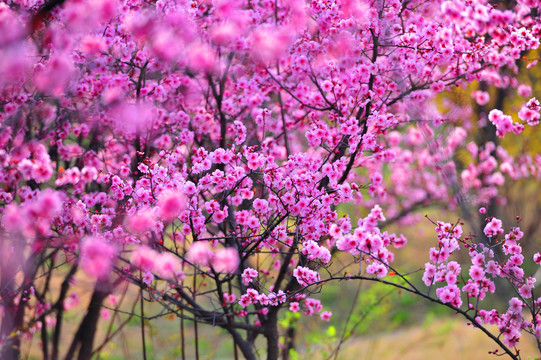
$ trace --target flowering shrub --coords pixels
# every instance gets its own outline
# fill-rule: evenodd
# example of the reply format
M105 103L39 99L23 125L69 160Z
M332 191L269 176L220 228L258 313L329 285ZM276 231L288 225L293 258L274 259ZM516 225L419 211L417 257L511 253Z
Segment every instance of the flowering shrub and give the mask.
M501 221L488 214L485 228L475 237L462 238L461 225L437 222L438 245L430 250L421 288L393 267L394 249L407 245L406 237L383 230L388 223L414 224L417 208L443 202L451 209L503 202L497 191L506 181L539 176L540 156L520 153L515 159L496 139L465 145L473 160L464 170L457 170L452 157L476 128L501 137L520 133L539 122L540 106L529 85L519 84L513 73L536 66L528 55L540 46L539 1L523 0L500 6L489 1L313 0L248 1L242 0L135 0L27 1L11 0L0 3L0 139L1 225L0 342L2 358L18 358L21 338L41 335L43 358L88 359L103 346L94 344L95 332L103 304L118 311L122 303L115 297L129 283L140 291L140 316L144 317L144 302L160 303L165 313L226 329L246 359L255 359L254 339L265 336L269 360L279 357L278 313L282 310L320 316L326 322L332 315L310 292L330 281L343 279L332 266L332 259L347 257L360 265L358 274L347 278L382 282L415 293L458 312L486 333L511 357L519 358L515 346L524 330L539 338L539 301L533 297L534 279L524 274L518 227L506 233ZM525 100L516 119L497 108L473 126L468 111L448 101L437 107L438 96L477 81L481 86L472 95L478 107L490 105L488 86L516 90ZM87 311L64 355L59 343L65 313L79 301L72 288L79 270L95 281ZM495 289L494 278L506 278L517 291L505 313L482 309L478 302ZM466 275L451 254L464 247L472 259ZM355 204L364 216L357 219L338 215L337 206ZM496 323L502 336L489 332L483 325ZM444 139L436 135L444 125L451 131ZM385 280L397 273L406 285ZM51 277L61 277L60 290L51 285Z

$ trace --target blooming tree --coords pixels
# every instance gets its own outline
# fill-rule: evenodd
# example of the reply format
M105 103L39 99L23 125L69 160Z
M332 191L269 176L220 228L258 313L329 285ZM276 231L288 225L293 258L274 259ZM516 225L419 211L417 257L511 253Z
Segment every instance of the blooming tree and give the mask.
M498 190L506 181L540 176L541 157L522 154L517 158L495 143L496 137L513 136L540 122L540 104L526 84L516 90L526 101L515 118L498 108L490 110L484 125L496 127L492 141L466 145L475 162L458 172L452 158L471 132L483 126L466 121L468 110L438 100L458 87L477 82L483 85L472 94L479 107L489 104L488 85L512 90L517 87L516 73L537 65L528 55L540 45L539 0L502 3L486 1L350 0L156 0L54 0L49 2L9 0L0 3L0 96L1 226L0 341L2 358L18 358L21 338L41 335L43 359L70 358L88 359L102 347L93 340L103 307L119 311L127 283L139 289L140 316L144 317L144 302L158 302L166 315L221 327L228 332L245 358L256 358L255 338L265 337L267 358L279 357L279 311L301 312L328 321L332 314L311 293L333 280L355 279L384 282L455 310L488 335L508 356L519 358L515 345L524 331L540 339L539 299L534 298L534 278L525 275L519 227L506 231L500 220L489 216L476 236L463 236L461 225L436 221L437 244L428 254L422 277L424 287L393 267L394 249L406 245L406 237L383 230L388 223L414 224L416 210L434 203L467 209L498 199ZM65 313L79 302L74 276L81 271L95 283L86 313L66 350L59 347ZM482 299L495 288L494 278L507 279L516 291L506 312L482 308ZM338 257L351 259L359 271L346 277L331 262ZM358 219L338 215L337 206L353 203L362 211ZM468 253L472 264L462 265L450 258L459 248ZM500 334L490 333L485 324L497 324ZM448 136L436 136L444 126ZM60 277L60 289L51 283Z

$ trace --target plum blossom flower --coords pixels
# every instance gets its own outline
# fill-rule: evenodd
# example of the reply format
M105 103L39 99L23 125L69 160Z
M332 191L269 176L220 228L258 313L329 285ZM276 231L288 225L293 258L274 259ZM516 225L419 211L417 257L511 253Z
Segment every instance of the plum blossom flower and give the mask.
M523 84L522 84L518 86L517 91L517 92L521 97L526 98L532 95L532 89L529 85Z
M484 278L485 274L485 271L481 267L476 265L472 265L470 268L469 273L470 276L473 280L480 281Z
M321 319L324 321L329 322L332 315L332 312L328 311L323 311L320 315Z
M181 211L185 209L185 199L183 193L176 191L169 190L161 193L158 201L159 213L160 217L166 221L170 221L179 215Z
M157 260L158 255L155 251L144 245L142 245L132 252L130 260L131 264L138 268L144 272L149 272L153 271L155 265Z
M156 224L156 220L153 212L149 209L143 209L138 212L134 216L129 216L126 220L126 226L129 231L135 234L142 234L151 229Z
M239 265L240 261L238 253L234 248L227 248L225 249L221 249L216 252L212 261L212 264L215 271L225 273L234 273L237 269Z
M242 278L242 283L246 286L250 284L253 280L253 279L257 278L258 274L258 271L254 269L250 268L246 268L243 272L241 276Z
M298 266L293 272L294 277L295 277L301 286L308 286L320 280L320 277L318 272L305 267Z
M502 224L501 220L494 218L485 226L484 231L484 233L487 237L491 237L496 236L503 233Z
M150 272L145 272L143 275L142 280L145 284L150 285L151 283L154 279L154 275Z
M81 246L81 266L89 275L94 276L101 280L105 279L109 274L112 268L112 262L116 252L114 247L106 242L101 237L93 236L85 239Z
M297 302L291 302L289 308L289 310L295 313L299 311L300 309L299 303Z
M204 241L198 241L193 243L192 243L188 251L187 256L188 261L198 265L205 266L209 265L213 255L212 251L210 250L208 242Z
M179 260L174 254L167 252L160 254L156 261L155 269L157 274L164 279L171 280L176 277L183 277L183 273L181 271L181 265Z
M521 312L524 305L522 301L516 297L514 297L509 300L509 311L512 313L517 313Z
M540 252L536 252L538 253L534 254L533 259L536 264L541 265L541 254Z

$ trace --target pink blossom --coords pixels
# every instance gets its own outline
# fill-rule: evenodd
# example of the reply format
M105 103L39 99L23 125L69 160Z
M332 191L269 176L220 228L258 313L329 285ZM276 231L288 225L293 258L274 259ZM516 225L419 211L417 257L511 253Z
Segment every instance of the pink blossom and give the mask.
M81 250L81 260L80 260L83 270L92 276L96 276L98 279L103 280L108 276L112 268L112 263L116 252L113 246L107 243L100 237L89 237L82 241Z
M232 294L224 293L223 298L225 303L234 303L236 299L236 298L235 294Z
M311 316L314 314L321 312L322 308L323 308L321 304L320 300L315 299L311 298L306 298L305 303L304 301L305 309L305 314L309 316Z
M503 233L502 224L501 220L494 218L485 226L484 231L485 235L489 237L492 237Z
M463 303L460 299L460 292L459 288L455 285L447 285L447 286L440 288L436 289L436 293L439 299L444 303L450 303L457 307L461 305Z
M192 243L187 253L187 258L191 263L202 266L207 266L209 265L213 255L212 251L210 250L208 242L204 241L198 241Z
M539 101L535 98L532 98L521 108L518 114L519 118L527 123L528 125L533 126L539 124L539 120L541 116L540 112L541 108Z
M117 295L111 294L107 297L107 300L111 307L112 306L116 306L118 304L118 300L119 300Z
M134 250L131 255L130 261L134 266L138 268L144 272L152 272L155 266L157 260L158 254L153 250L148 247L143 245Z
M241 276L242 278L242 283L246 286L250 284L253 280L253 279L257 278L258 274L258 271L254 269L250 268L246 268L243 272Z
M239 256L237 251L233 248L224 248L226 249L221 249L217 251L214 255L212 262L213 267L215 271L225 273L232 273L236 272L240 262Z
M224 211L222 211L218 210L213 213L213 219L218 223L222 223L225 219L227 215L228 214Z
M295 277L301 286L308 286L320 280L320 277L318 272L305 267L298 266L293 272L294 277Z
M185 200L184 196L181 192L175 191L164 191L160 196L158 201L159 213L161 218L167 221L171 221L181 213L185 208Z
M299 303L297 302L291 302L289 308L290 311L295 313L299 311L300 309Z
M194 43L191 47L188 53L189 57L188 56L190 66L195 70L198 71L208 72L213 70L215 66L216 59L216 55L213 49L203 43L196 44Z
M66 86L74 74L75 69L74 68L73 63L70 59L68 54L60 52L50 57L45 66L38 71L35 77L35 85L42 91L58 95L62 94L64 91Z
M491 1L455 1L427 2L348 0L258 0L146 1L70 0L42 14L44 0L13 0L0 2L0 211L4 275L14 271L15 285L5 294L24 320L16 330L28 339L45 324L50 324L53 289L41 288L41 274L55 276L76 264L91 278L98 278L98 291L110 279L140 284L144 300L157 300L168 309L179 304L194 321L206 321L225 328L243 316L243 323L275 329L275 312L285 308L330 321L321 301L306 296L326 289L333 280L358 281L358 277L401 279L400 267L391 264L408 240L381 229L391 223L401 230L426 221L422 208L436 204L464 213L467 206L511 204L513 194L502 198L507 183L541 178L541 157L534 146L513 147L514 136L522 133L521 145L541 119L541 105L521 79L527 79L540 43L538 0L520 0L502 8ZM420 256L424 288L409 289L442 304L461 307L463 291L469 300L462 310L476 317L478 328L491 323L504 343L515 347L523 331L541 332L536 314L522 314L522 307L540 309L541 299L531 299L536 279L527 276L528 260L519 241L525 235L517 227L504 234L503 221L488 217L482 228L486 240L465 235L460 223L437 221L427 261ZM483 309L483 301L503 278L519 293L506 312ZM491 93L514 88L524 104L494 101L502 110L490 108ZM53 261L42 261L34 278L21 279L28 260L54 257ZM474 103L447 94L456 86L470 91ZM499 138L513 133L508 141L490 141L491 136L476 136L476 131L491 132L493 124ZM470 256L471 262L465 273L455 257ZM75 306L79 298L68 296L63 306ZM0 314L8 316L14 309L3 305ZM541 265L541 252L532 257Z
M524 305L522 301L516 297L514 297L509 300L509 311L512 313L517 313L521 312Z
M267 28L260 27L255 31L253 32L251 37L252 47L252 54L257 59L264 62L271 61L280 57L287 48L287 46L291 38L291 33L285 29Z
M149 230L155 225L156 221L153 212L149 209L143 209L134 215L127 217L126 222L126 226L129 231L135 234L143 234Z
M429 286L434 282L435 278L436 269L434 265L431 263L427 262L426 264L425 262L425 271L423 275L422 279L426 286Z
M321 319L324 321L329 322L332 315L332 312L328 311L323 311L320 315Z
M470 276L473 280L480 281L484 278L485 274L484 270L480 266L474 265L473 264L470 268L469 273Z
M100 314L101 319L103 319L105 321L109 320L111 316L110 310L105 308L102 308Z
M256 303L259 301L259 294L257 290L251 288L246 291L246 294L242 295L240 301L239 299L239 303L243 308L251 304Z
M490 101L490 97L488 93L484 91L478 91L480 90L472 92L472 95L476 101L478 105L484 106L485 105Z
M158 258L156 259L155 268L156 271L159 276L164 279L171 280L177 277L183 278L183 274L181 271L181 265L178 257L173 254L168 252L165 252L160 254Z
M521 97L526 98L532 95L532 90L530 86L525 84L522 84L518 86L517 91L517 92Z

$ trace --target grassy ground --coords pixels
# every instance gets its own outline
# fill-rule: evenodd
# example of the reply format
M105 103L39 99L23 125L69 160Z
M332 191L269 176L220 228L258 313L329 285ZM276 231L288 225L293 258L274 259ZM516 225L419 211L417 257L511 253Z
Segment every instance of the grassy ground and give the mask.
M496 349L494 343L479 330L466 325L461 321L454 319L443 319L426 326L415 326L397 331L372 337L356 338L346 343L338 358L345 360L349 359L364 360L375 359L398 360L434 359L443 360L455 360L498 359L498 357L487 353ZM525 359L532 359L540 355L532 339L524 338L521 342L521 356Z

